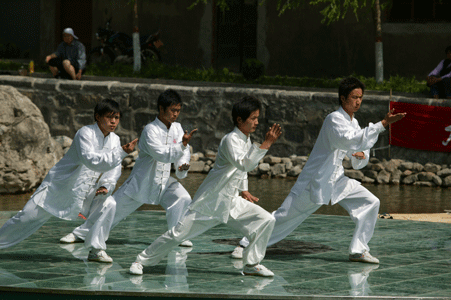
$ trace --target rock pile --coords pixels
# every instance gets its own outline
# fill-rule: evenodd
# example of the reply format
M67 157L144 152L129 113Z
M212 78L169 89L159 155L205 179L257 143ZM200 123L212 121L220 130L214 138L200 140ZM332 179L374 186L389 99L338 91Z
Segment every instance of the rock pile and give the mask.
M439 165L431 163L427 163L423 165L419 163L406 161L400 159L382 160L375 158L371 158L367 166L360 170L356 170L352 169L350 158L345 157L343 164L345 175L364 183L385 184L401 184L410 185L451 187L451 165ZM261 160L257 168L249 173L250 176L258 176L262 178L269 178L274 177L278 178L291 177L297 177L307 161L308 157L304 156L277 157L268 155ZM198 172L207 173L213 166L216 156L213 150L205 153L196 153L191 156L191 165L190 172Z

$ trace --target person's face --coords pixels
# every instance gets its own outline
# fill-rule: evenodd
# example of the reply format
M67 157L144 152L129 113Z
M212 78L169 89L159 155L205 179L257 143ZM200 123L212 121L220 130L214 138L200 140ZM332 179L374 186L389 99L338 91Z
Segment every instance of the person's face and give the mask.
M450 59L451 61L451 51L448 51L446 54L447 59Z
M71 34L63 33L63 40L66 44L70 45L74 39L74 38Z
M342 105L343 109L351 115L358 111L362 102L363 94L363 92L361 88L357 88L351 91L351 92L346 99L342 95Z
M238 124L238 127L244 134L248 136L248 135L256 130L258 125L259 110L254 110L244 122L242 120L239 116L237 120Z
M160 120L165 121L169 123L172 123L176 121L180 113L181 109L181 104L172 104L164 110L160 105L160 112L159 116Z
M116 113L112 112L106 114L102 116L96 115L96 116L97 123L104 136L107 136L110 132L114 132L118 125L120 120L120 113Z

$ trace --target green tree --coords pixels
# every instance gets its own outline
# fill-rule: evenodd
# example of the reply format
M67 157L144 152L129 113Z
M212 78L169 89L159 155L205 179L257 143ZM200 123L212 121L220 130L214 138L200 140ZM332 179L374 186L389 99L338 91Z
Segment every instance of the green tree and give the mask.
M323 15L322 23L329 25L342 19L351 11L355 16L358 21L359 19L359 11L367 7L375 11L376 33L375 57L376 59L376 79L377 83L383 83L383 58L382 41L381 18L381 10L391 4L392 0L277 0L277 10L279 11L279 15L283 14L286 10L297 9L301 9L307 5L318 6L322 8L319 12ZM227 0L215 0L216 4L221 10L228 10ZM201 3L206 3L210 0L195 0L190 7L191 8ZM259 4L263 4L266 0L259 0Z

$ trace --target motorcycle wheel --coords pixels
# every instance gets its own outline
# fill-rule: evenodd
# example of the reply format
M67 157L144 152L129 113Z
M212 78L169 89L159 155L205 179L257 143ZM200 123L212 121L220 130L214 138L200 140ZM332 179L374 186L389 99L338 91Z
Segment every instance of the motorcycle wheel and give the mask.
M145 48L147 49L143 49L141 53L142 53L142 59L144 63L154 62L158 62L161 61L161 57L159 52L157 50L150 48Z
M114 59L106 50L103 55L99 52L101 51L96 51L92 53L91 53L88 58L88 64L112 64L114 61Z

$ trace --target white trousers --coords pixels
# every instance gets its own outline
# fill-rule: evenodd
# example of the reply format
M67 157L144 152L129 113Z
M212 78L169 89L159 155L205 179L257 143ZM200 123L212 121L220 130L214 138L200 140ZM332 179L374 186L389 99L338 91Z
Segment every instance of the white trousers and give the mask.
M169 229L175 226L183 216L191 202L191 197L184 187L178 181L174 181L169 185L161 196L158 204L164 208L166 212L166 218ZM137 201L123 193L123 189L119 189L113 196L116 201L117 208L112 227L113 228L122 220L128 216L142 205L143 203Z
M116 211L116 202L111 197L97 196L93 199L86 221L81 225L73 230L73 234L84 240L85 246L91 248L106 250L106 240L108 239L110 230L113 222Z
M246 236L250 242L243 253L243 263L252 265L259 263L265 256L267 243L273 229L275 221L273 217L265 210L259 206L240 197L236 200L241 202L239 206L242 210L235 219L230 216L226 225ZM136 261L144 265L155 265L165 257L166 257L171 250L185 240L193 238L222 223L218 220L189 209L177 225L156 239L151 245L138 255Z
M362 253L366 250L369 251L368 243L372 237L377 219L380 203L379 199L376 197L363 186L359 185L344 198L338 202L349 214L351 218L356 225L349 249L349 254ZM321 205L311 202L306 192L300 195L298 195L290 192L290 193L278 209L272 213L276 221L273 231L267 246L273 245L283 239L297 228L305 219L316 211ZM249 243L245 237L239 242L242 246L246 247Z
M101 218L96 209L91 209L89 216L85 223L73 230L73 234L82 239L86 242L88 239L94 241L99 245L103 245L101 249L106 249L106 242L109 236L110 230L115 227L118 223L140 207L143 203L137 201L124 194L125 188L119 188L113 195L108 197L106 200L109 204L114 204L114 212L108 214L103 217L105 220L100 222L104 225L100 230L94 227L96 218ZM191 202L191 198L189 194L183 186L179 182L175 181L169 185L161 197L160 204L166 211L168 228L174 227L181 218Z
M48 221L53 215L49 213L41 207L36 205L31 198L26 204L24 208L13 217L6 222L0 229L0 249L7 248L12 246L22 241L34 233ZM85 240L85 246L90 248L91 247L98 249L105 249L106 247L104 241L102 244L102 239L97 238L98 236L102 236L110 226L109 224L113 220L115 205L104 199L100 198L94 200L89 216L86 222L90 224L91 230L96 232L87 232Z

